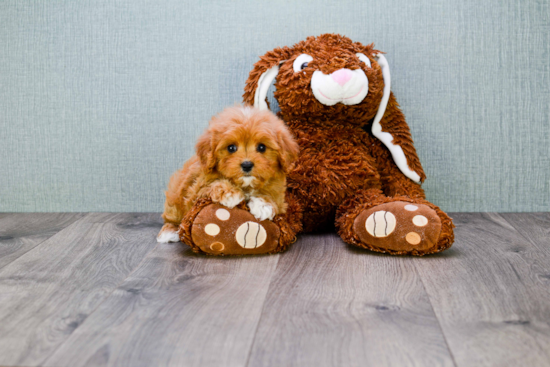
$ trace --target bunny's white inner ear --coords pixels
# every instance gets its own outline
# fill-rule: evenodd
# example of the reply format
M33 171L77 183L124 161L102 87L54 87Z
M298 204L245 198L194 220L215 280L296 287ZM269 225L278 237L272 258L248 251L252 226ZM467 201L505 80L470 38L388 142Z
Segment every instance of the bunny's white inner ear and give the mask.
M383 97L372 125L372 134L376 137L388 148L392 155L394 161L404 175L415 182L420 183L421 180L419 175L408 167L406 156L401 146L393 144L393 136L387 132L383 132L380 122L385 112L390 95L391 81L389 66L385 57L380 53L375 56L382 70L384 85Z
M254 97L254 107L258 108L261 110L268 110L268 106L265 100L266 100L268 90L271 84L277 75L279 70L279 63L265 72L260 76Z

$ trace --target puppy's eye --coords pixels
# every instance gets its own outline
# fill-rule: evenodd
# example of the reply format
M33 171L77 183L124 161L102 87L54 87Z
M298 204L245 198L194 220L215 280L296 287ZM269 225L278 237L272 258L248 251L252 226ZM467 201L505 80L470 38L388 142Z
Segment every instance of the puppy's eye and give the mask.
M257 151L261 153L264 153L266 151L266 147L265 145L260 143L257 147Z
M308 66L308 63L312 61L314 59L309 55L305 54L301 54L301 55L297 57L293 63L293 68L294 72L298 72L302 70Z
M231 153L235 153L238 149L236 145L232 144L227 147L228 152Z

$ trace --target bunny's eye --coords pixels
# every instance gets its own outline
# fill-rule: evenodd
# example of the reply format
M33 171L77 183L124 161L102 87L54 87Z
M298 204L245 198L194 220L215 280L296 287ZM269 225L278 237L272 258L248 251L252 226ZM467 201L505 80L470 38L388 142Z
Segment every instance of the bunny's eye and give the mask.
M371 66L372 68L371 63L367 56L365 54L361 53L357 53L356 56L370 68Z
M299 72L306 68L309 65L307 64L313 60L313 59L310 55L304 54L302 54L296 58L293 64L293 68L294 72Z
M236 145L234 144L232 144L228 146L227 149L229 153L235 153L238 149Z

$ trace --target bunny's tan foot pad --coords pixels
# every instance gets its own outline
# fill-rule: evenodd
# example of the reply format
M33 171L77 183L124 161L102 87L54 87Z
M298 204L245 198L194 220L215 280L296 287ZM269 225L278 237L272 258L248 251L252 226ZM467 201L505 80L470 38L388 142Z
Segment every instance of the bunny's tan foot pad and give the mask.
M441 220L435 211L426 205L399 201L395 201L382 204L361 212L354 222L354 231L366 247L375 251L388 252L395 254L408 254L421 255L427 253L437 245L441 231Z
M194 220L191 231L192 241L203 251L209 254L216 255L238 255L261 254L273 252L277 249L280 233L279 228L273 222L266 220L260 222L251 214L246 210L234 208L230 209L218 204L212 204L203 208Z

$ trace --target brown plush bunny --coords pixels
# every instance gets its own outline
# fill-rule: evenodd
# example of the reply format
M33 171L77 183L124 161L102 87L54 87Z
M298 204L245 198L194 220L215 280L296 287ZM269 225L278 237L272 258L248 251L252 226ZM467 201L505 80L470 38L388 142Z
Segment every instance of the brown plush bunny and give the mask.
M224 251L213 250L200 232L202 226L215 220L213 216L216 206L208 202L198 202L179 228L182 239L196 250L214 254L272 253L284 250L301 230L308 232L335 228L344 242L374 251L396 254L422 255L439 252L450 247L454 239L452 219L435 205L425 200L425 194L420 185L426 177L416 153L408 126L390 87L390 71L385 57L371 45L365 46L341 35L325 34L318 37L310 37L292 47L277 48L261 57L251 72L245 88L244 102L262 109L267 109L266 96L269 86L276 77L275 96L281 109L279 116L294 134L300 147L300 153L294 169L288 173L286 199L289 205L286 214L275 217L272 222L257 223L258 233L265 234L265 244L250 251L246 247L247 238L240 238L237 228L243 228L243 223L254 222L244 208L232 209L232 217L222 229L227 233Z

